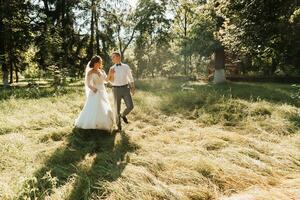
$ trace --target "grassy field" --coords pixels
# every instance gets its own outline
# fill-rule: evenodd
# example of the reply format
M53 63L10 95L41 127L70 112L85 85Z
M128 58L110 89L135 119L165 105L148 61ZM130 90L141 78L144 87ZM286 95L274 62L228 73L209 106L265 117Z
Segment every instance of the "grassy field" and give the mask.
M122 133L109 134L101 131L83 130L74 129L73 122L79 113L84 103L83 85L75 82L66 87L55 89L46 86L40 87L29 87L23 86L12 88L0 88L0 199L49 199L58 200L67 199L71 200L84 199L149 199L208 200L212 199L233 200L271 200L300 200L300 99L292 97L298 92L299 86L261 83L229 83L222 85L214 85L198 82L186 82L177 80L155 79L137 82L138 91L134 97L135 109L129 117L130 123Z

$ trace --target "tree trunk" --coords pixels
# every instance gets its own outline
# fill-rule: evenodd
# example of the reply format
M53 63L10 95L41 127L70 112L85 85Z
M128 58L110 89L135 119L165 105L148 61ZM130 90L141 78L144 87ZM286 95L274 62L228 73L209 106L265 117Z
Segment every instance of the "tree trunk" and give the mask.
M12 57L11 54L9 59L10 67L10 84L13 83L13 64Z
M10 75L10 83L13 83L13 67L14 69L13 62L13 51L12 53L13 48L12 44L13 40L11 30L11 28L9 32L8 31L9 37L10 42L8 42L8 46L7 47L9 51L9 56L8 54L9 58L7 59L9 59Z
M192 55L190 55L189 58L189 71L191 75L193 74L193 70L192 59Z
M15 71L15 76L17 84L19 81L18 71L18 67L17 67L16 63L14 63Z
M100 41L99 30L98 21L98 17L99 15L97 9L95 12L95 17L96 33L96 49L97 55L100 55L101 54L100 45Z
M273 76L275 74L277 67L278 63L276 59L272 58L272 62L269 74L269 76Z
M8 78L9 75L6 63L3 63L2 65L2 69L3 77L2 78L4 86L8 86L9 85Z
M241 69L240 69L242 73L242 75L245 75L247 71L247 70L252 68L252 58L250 54L247 54L242 60L241 65Z
M68 9L67 10L66 0L62 0L61 3L62 3L61 12L61 18L62 32L63 44L62 44L64 52L62 57L63 61L62 59L63 62L61 67L65 67L67 64L68 49L67 38L68 30L67 32L66 19L66 13Z
M1 13L0 16L0 47L0 63L2 63L2 77L3 83L6 87L8 84L8 70L6 61L5 56L5 42L4 31L5 33L4 25L3 23ZM2 2L2 0L0 2L1 4Z
M103 57L105 65L106 63L107 65L110 61L108 50L108 49L107 45L108 46L104 37L101 37L102 49Z
M187 52L186 54L187 46L186 40L187 36L187 11L185 7L184 20L184 41L185 39L184 46L184 62L185 74L187 77L188 73L187 58Z
M89 60L91 57L92 59L92 57L94 53L94 20L95 16L94 18L95 14L95 4L94 0L92 0L91 13L92 14L91 19L91 29L90 36L91 34L90 42L87 55Z
M123 48L122 45L122 41L120 33L121 35L120 31L121 33L121 25L118 25L118 32L117 30L118 34L119 46L119 51L121 55L121 60L123 60L124 56Z
M140 76L139 75L140 62L138 60L137 64L136 73L136 78L138 81Z
M223 83L226 81L225 74L225 54L224 47L219 47L221 48L216 49L215 54L215 67L214 78L213 82L216 84Z
M46 14L49 18L50 15L50 11L48 3L48 0L43 0L44 5Z
M123 47L122 42L120 34L120 26L118 31L119 43L120 51L121 55L121 59L123 60L125 56L125 52L129 46L132 41L133 41L136 31L137 25L133 30L129 39L126 44L125 42Z

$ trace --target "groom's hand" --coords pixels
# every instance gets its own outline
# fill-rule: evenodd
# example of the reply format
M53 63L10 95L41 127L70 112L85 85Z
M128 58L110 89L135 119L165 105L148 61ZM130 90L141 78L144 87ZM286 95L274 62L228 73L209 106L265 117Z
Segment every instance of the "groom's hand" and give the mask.
M135 93L135 88L131 88L131 92L133 96Z
M134 84L131 84L130 86L130 90L133 96L135 93L135 88Z
M114 68L110 68L108 76L109 78L108 77L109 81L113 81L114 77L114 75L115 71Z

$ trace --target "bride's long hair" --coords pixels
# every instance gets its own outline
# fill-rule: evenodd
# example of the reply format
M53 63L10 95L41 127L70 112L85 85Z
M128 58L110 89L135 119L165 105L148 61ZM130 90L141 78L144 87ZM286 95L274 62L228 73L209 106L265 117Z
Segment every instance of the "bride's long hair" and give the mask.
M103 62L101 57L97 55L95 56L90 60L86 66L85 71L85 93L87 98L88 96L88 95L91 89L88 86L89 82L88 84L88 75L90 71L94 68L95 63L96 63L100 62L102 66L102 64Z

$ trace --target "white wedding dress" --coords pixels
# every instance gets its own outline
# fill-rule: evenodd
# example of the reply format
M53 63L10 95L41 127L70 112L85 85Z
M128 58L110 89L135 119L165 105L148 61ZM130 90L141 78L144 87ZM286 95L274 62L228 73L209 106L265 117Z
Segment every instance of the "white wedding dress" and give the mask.
M100 77L100 75L93 73L88 76L86 71L85 85L86 83L86 99L85 104L79 116L75 121L75 127L83 129L95 129L106 130L110 131L113 128L114 120L112 109L109 101L107 92L104 84L105 82L106 75L104 72ZM88 88L88 84L98 89L96 93Z

